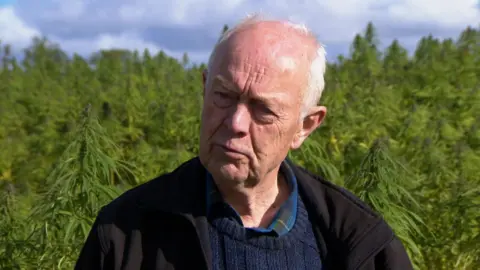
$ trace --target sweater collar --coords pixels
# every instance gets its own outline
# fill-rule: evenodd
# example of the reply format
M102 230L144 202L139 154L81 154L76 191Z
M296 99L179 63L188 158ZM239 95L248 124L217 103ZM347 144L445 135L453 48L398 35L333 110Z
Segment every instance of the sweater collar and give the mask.
M291 230L295 223L297 215L298 192L297 179L290 166L285 160L281 165L280 172L284 175L291 192L287 200L282 205L275 216L271 224L266 228L247 228L260 233L274 233L278 236L282 236ZM206 175L206 210L209 215L213 210L217 209L214 214L217 214L223 216L231 216L238 222L243 225L239 213L224 201L211 175L207 170ZM222 205L227 207L214 207L217 205Z

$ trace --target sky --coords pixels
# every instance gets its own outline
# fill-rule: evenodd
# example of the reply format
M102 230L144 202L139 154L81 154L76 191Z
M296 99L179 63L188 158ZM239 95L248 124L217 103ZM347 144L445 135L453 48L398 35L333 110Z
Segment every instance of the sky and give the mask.
M349 47L355 35L362 32L370 20L377 28L382 47L388 46L394 38L398 39L410 52L414 50L419 39L429 34L442 38L456 38L467 26L480 27L480 0L227 0L47 0L0 0L0 42L11 44L17 53L30 44L33 36L43 36L56 43L67 53L79 53L85 57L100 49L121 48L142 50L147 48L153 52L163 50L166 54L180 59L185 51L194 63L206 62L213 46L219 35L224 24L233 25L249 13L260 12L282 19L289 19L294 22L306 24L326 47L329 61L333 60L340 54L348 54Z

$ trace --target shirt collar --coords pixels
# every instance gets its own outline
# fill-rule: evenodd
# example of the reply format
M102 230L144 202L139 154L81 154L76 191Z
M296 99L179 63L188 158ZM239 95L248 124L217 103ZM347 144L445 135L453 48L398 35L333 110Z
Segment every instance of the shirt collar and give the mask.
M284 235L292 229L295 223L297 212L298 191L297 182L295 175L287 162L285 161L281 163L280 171L284 175L291 192L287 200L284 202L271 223L267 228L247 228L260 233L274 233L278 236ZM207 183L206 187L207 197L207 214L211 214L214 209L213 206L217 204L226 205L228 210L220 213L223 217L228 216L233 218L243 225L243 224L238 214L234 209L224 202L222 197L213 180L212 176L207 171Z

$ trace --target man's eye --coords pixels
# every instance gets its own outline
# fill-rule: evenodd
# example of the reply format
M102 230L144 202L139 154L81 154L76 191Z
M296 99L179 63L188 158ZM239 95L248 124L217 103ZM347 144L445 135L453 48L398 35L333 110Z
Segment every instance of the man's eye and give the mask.
M252 104L256 111L263 114L269 114L267 115L273 114L273 113L268 106L263 103L259 102L253 102L253 104Z
M220 107L228 107L232 105L234 101L234 98L231 96L223 92L215 92L214 95L214 104Z
M253 109L255 117L257 120L263 123L269 123L273 122L276 117L275 113L266 105L263 103L259 102L255 102L253 105Z
M260 106L261 113L262 112L266 114L273 114L272 110L271 110L266 106Z
M214 94L220 98L227 99L231 98L228 96L228 95L222 92L217 92Z

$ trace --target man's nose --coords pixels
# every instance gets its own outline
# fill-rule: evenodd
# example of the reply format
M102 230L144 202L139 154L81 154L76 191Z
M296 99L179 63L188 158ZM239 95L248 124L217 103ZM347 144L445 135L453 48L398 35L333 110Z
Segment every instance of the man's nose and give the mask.
M243 135L248 133L250 125L251 119L250 112L248 108L245 104L240 103L235 106L232 107L227 117L225 118L224 123L228 128L236 134L240 133Z

